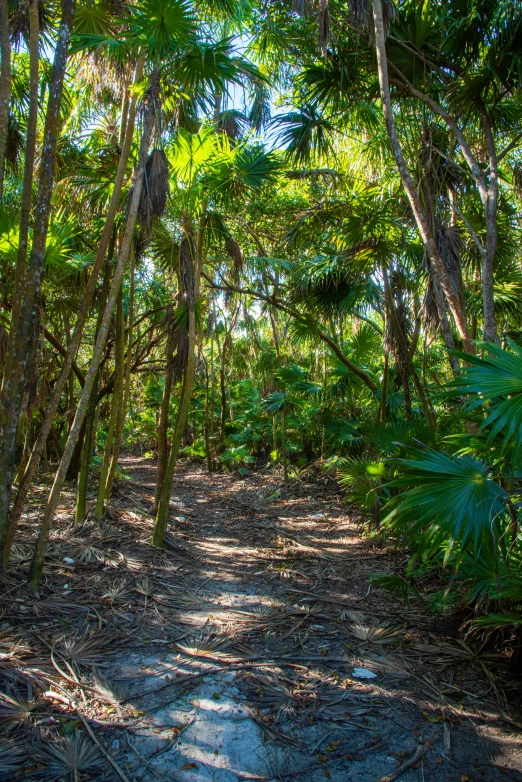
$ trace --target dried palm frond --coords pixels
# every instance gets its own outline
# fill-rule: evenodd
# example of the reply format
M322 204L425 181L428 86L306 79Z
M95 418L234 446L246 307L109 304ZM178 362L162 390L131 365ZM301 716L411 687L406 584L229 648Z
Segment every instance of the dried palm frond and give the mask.
M55 646L57 652L66 660L73 662L93 665L104 661L109 653L107 646L114 638L113 634L105 633L101 633L97 630L86 630L83 634L78 633L69 637L65 636L60 639Z
M129 599L131 594L130 590L128 588L128 583L126 579L115 582L107 588L101 598L111 600L111 602L118 601L125 601Z
M364 621L364 617L363 617L362 613L345 608L342 608L339 614L339 619L344 620L348 619L355 623L360 623Z
M21 639L14 636L8 631L12 628L5 626L0 631L0 655L2 659L11 658L15 656L19 657L24 654L28 654L31 650Z
M403 661L399 662L397 660L381 655L375 654L370 657L366 657L360 661L362 667L366 668L376 673L380 673L397 677L408 677L410 674L407 667Z
M88 545L79 547L74 549L72 553L74 558L79 562L87 564L95 562L105 562L105 552L102 550L90 544Z
M96 690L104 700L116 706L122 703L126 697L126 692L124 688L118 685L116 685L107 678L99 671L95 668L94 675L94 686Z
M103 539L109 537L111 531L111 527L109 522L105 519L101 520L98 520L97 524L99 537Z
M153 149L146 162L144 179L139 206L139 215L141 224L146 233L150 234L154 220L161 217L164 213L169 192L168 175L168 165L166 155L162 149Z
M156 595L156 600L162 604L177 607L187 608L192 607L199 607L208 602L203 596L196 591L186 590L169 589L167 593Z
M15 563L19 564L26 561L30 561L32 557L32 551L30 547L18 544L13 544L10 557L11 561Z
M18 724L28 722L32 710L36 707L36 701L26 701L4 693L0 693L0 725L11 727Z
M329 37L329 21L328 0L319 0L318 18L319 24L319 33L318 42L319 48L324 57L326 56L327 50L327 45Z
M155 593L155 588L153 584L149 580L147 576L143 576L143 577L137 580L135 585L134 590L147 598L153 597Z
M436 657L442 660L448 657L452 657L460 659L469 659L475 657L475 652L465 644L458 646L445 642L441 642L437 644L415 644L415 649L424 654L430 655L434 662Z
M76 603L49 598L33 602L31 607L35 616L40 617L49 615L55 613L66 615L73 613L79 614L88 612L90 607Z
M358 623L353 625L349 628L349 632L357 638L362 641L381 644L388 643L395 641L402 635L401 631L386 624L374 625Z
M0 746L0 779L9 779L27 763L27 748L21 742L14 740L7 741L5 738Z
M54 742L39 743L34 745L32 753L37 760L45 765L45 772L51 777L62 776L68 773L73 773L75 779L78 772L102 768L104 764L104 760L97 746L81 732L75 731L71 736L57 737Z
M204 630L188 638L182 643L176 643L176 647L184 653L190 656L204 657L213 655L230 647L230 639L213 631L206 631Z

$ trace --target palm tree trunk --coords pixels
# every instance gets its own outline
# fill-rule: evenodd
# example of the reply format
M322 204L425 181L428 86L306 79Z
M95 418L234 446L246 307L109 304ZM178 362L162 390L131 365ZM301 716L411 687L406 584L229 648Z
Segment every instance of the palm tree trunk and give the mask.
M124 180L134 132L138 96L134 94L131 101L125 135L110 203L104 227L93 266L91 271L60 375L54 386L52 395L23 478L20 483L15 501L8 520L6 536L3 546L3 558L4 564L8 559L16 528L24 506L26 497L35 475L46 442L52 427L71 368L83 334L83 330L97 285L99 273L102 268L113 230L114 222L119 206L121 191ZM143 73L144 59L139 57L136 67L134 83L140 81ZM0 530L2 522L2 504L0 499Z
M384 424L386 422L387 410L388 382L389 384L389 356L388 352L385 352L384 357L383 384L382 382L382 393L379 411L379 422Z
M443 290L463 342L463 349L470 354L475 352L466 318L466 314L462 307L457 294L453 287L431 231L422 206L421 200L411 176L397 134L391 100L386 52L385 35L381 0L372 0L372 4L375 34L375 42L381 97L386 126L393 155L404 187L414 215L417 226L424 242L433 271Z
M96 430L95 421L96 417L97 395L97 379L91 393L89 400L86 417L86 429L82 448L80 469L78 477L77 488L77 495L75 515L75 524L81 523L86 516L87 504L86 505L87 496L88 478L90 462Z
M200 218L196 249L192 252L193 264L193 272L191 278L187 280L186 288L188 315L188 336L187 359L177 419L160 496L153 533L152 544L159 547L163 547L164 537L167 526L173 478L181 443L187 422L192 394L195 369L196 323L196 303L199 293L202 262L202 254L203 236L206 224L206 209ZM192 244L191 236L188 228L187 233L188 240Z
M227 403L226 388L225 368L226 352L226 333L225 335L220 355L220 381L221 403L220 428L220 443L224 443L226 418Z
M130 393L130 389L132 362L133 354L132 347L134 312L135 290L135 263L136 259L135 244L131 243L129 278L130 282L128 323L127 334L127 351L125 373L125 382L123 406L123 426L127 416Z
M146 161L154 124L155 104L153 97L145 98L145 107L143 115L143 126L138 168L136 175L132 196L127 216L126 224L112 283L98 336L77 408L76 414L65 446L64 451L47 503L29 572L29 581L36 589L39 585L44 562L45 553L51 525L60 497L68 467L74 449L74 445L84 420L89 399L99 367L103 357L113 311L121 285L136 222L143 183ZM151 80L157 80L156 70L151 76Z
M23 182L20 217L19 238L12 305L11 322L6 355L6 367L10 367L13 358L14 342L17 332L24 287L28 246L29 223L30 217L37 130L39 83L39 21L38 0L30 0L29 7L29 16L30 38L29 46L30 68L29 91L29 107L27 125Z
M204 430L205 448L207 463L207 468L209 473L213 473L212 453L209 434L209 411L210 407L209 402L209 379L208 364L205 358L204 360L205 374L205 399L204 422ZM203 350L201 347L201 353L203 356Z
M154 511L157 512L166 470L169 453L167 439L170 401L173 383L173 362L175 343L175 331L171 323L169 323L169 334L167 339L165 361L166 359L166 366L164 378L164 385L157 429L157 448L158 458L155 494Z
M152 539L152 544L161 548L163 544L168 518L173 478L182 439L188 418L191 397L195 370L195 350L196 336L195 313L195 302L193 294L189 294L188 301L188 354L177 418L159 501Z
M11 54L9 30L9 9L8 0L0 0L0 51L1 57L0 80L0 202L3 196L3 187L5 156L5 150L7 138L11 85Z
M97 428L98 388L100 372L98 370L89 399L86 416L86 425L81 454L80 470L78 475L75 520L75 524L79 524L85 518L87 509L87 492L90 461L95 441ZM95 336L95 342L100 329L109 290L110 274L109 264L106 262L103 278L103 283L101 295L98 307L98 312ZM112 258L112 249L108 255Z
M60 115L66 66L75 8L75 0L62 0L62 14L51 77L39 176L39 189L34 214L33 242L17 330L14 339L11 365L5 368L0 406L0 422L2 433L2 448L0 452L0 539L4 540L5 534L16 454L16 433L23 392L25 369L29 354L32 328L36 317L41 285L54 179L55 156L60 124Z
M282 453L283 475L284 483L288 483L288 468L287 464L286 441L286 429L285 414L283 410L281 413L281 447Z
M105 500L109 500L111 495L113 485L118 463L123 433L124 415L125 373L125 359L123 297L123 291L121 289L117 307L117 318L115 351L116 371L119 377L115 377L115 382L113 394L113 406L116 406L115 425L111 460L108 472L105 488Z
M482 259L481 267L484 328L483 336L485 341L500 344L497 329L494 302L494 281L493 272L498 242L497 207L498 209L499 187L498 156L497 155L491 121L484 107L482 113L482 123L488 151L489 163L489 185L487 189L485 207L486 238L484 251L481 255Z

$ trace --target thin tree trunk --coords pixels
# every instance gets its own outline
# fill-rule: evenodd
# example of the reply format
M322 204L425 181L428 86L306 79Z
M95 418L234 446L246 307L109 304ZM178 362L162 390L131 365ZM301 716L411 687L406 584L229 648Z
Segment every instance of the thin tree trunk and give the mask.
M119 374L115 379L113 395L113 407L116 403L115 427L111 459L105 487L105 501L109 500L110 498L118 464L123 433L124 419L125 389L125 345L124 340L125 336L124 325L123 302L123 290L121 290L117 305L115 357L116 364L115 371Z
M287 464L286 441L286 429L285 414L282 410L281 415L281 445L282 455L283 475L284 483L288 483L288 469Z
M87 498L88 478L90 462L96 430L95 421L96 417L97 397L97 380L96 380L91 393L88 404L86 418L86 430L82 448L80 470L77 485L77 495L75 515L75 524L81 523L86 515L87 506L86 502Z
M188 355L179 407L178 415L160 496L152 540L152 544L159 547L163 547L164 537L167 525L174 472L181 443L188 417L195 370L195 347L196 337L195 314L195 301L193 293L189 293L188 300Z
M127 334L127 352L125 372L125 379L123 409L123 425L125 425L128 410L128 406L130 395L130 389L132 362L133 353L132 348L133 327L134 313L135 287L135 263L136 259L135 246L134 242L131 243L130 258L129 281L130 279L129 302L128 325Z
M455 350L455 345L447 314L447 308L442 289L439 282L433 274L432 279L435 301L441 330L446 347L448 351L448 359L455 378L460 372L460 366L457 357L450 352Z
M215 312L215 303L213 299L213 313L210 340L210 394L211 392L210 406L209 446L211 450L211 456L212 472L216 469L214 454L215 428L215 377L214 354L214 337L215 321L216 317Z
M167 438L169 419L169 411L171 395L173 383L173 361L175 345L175 331L171 322L171 313L169 319L169 332L167 340L165 357L166 365L164 379L164 385L157 429L157 448L158 458L154 508L156 513L158 508L169 455L168 448Z
M126 222L125 230L107 303L91 361L75 416L58 470L47 502L29 573L29 582L35 587L39 586L50 528L59 501L67 470L78 434L84 420L89 399L104 352L113 311L121 285L133 235L142 189L146 161L154 123L154 99L150 95L145 101L145 105L139 163ZM157 81L157 71L151 75L151 81Z
M225 334L220 356L220 382L221 404L220 429L220 442L223 443L225 435L226 414L227 406L226 388L225 369L227 335Z
M205 447L207 462L207 468L209 473L213 473L212 454L209 435L209 380L208 363L203 356L205 371L205 399L204 422L204 431ZM201 347L201 354L203 355L203 350Z
M386 53L385 35L381 0L372 0L373 15L375 32L375 42L381 97L386 126L392 152L415 218L420 233L424 242L434 275L436 276L443 290L454 318L466 352L475 354L475 349L472 342L466 319L466 315L462 308L459 298L452 284L427 221L420 198L409 171L397 134L391 101Z
M29 224L31 208L33 177L37 132L39 81L39 21L38 0L29 0L29 22L30 32L29 53L30 61L29 96L29 106L27 124L24 170L20 216L19 237L12 306L10 330L6 354L5 366L10 368L13 357L15 336L17 332L24 289L28 244Z
M0 0L0 51L1 57L0 80L0 201L2 201L5 158L5 152L8 128L10 98L11 90L11 54L9 28L9 9L8 0Z
M195 369L196 323L196 302L199 295L202 260L202 252L203 236L206 223L206 214L204 209L199 225L196 248L192 253L193 259L193 271L192 278L187 281L188 333L187 359L175 430L173 436L154 527L152 539L152 544L159 547L163 547L164 537L167 526L173 478L181 443L188 418L193 388ZM191 241L190 234L187 238Z
M490 119L484 107L482 113L482 123L485 136L489 160L489 186L487 190L485 208L486 235L485 250L481 255L482 288L484 329L484 340L498 344L500 343L497 331L494 302L494 277L493 273L498 241L497 213L499 192L499 182L498 161L493 133Z
M16 456L16 433L24 386L24 376L30 348L32 330L37 313L50 215L54 178L55 156L60 124L60 115L66 66L75 8L75 0L62 0L62 14L51 77L39 176L39 189L34 214L33 242L17 330L14 339L11 365L7 366L4 375L0 408L0 422L2 434L2 447L0 453L0 539L4 540L5 536L12 480Z
M83 334L83 330L97 285L98 277L104 262L120 200L121 191L124 180L134 132L138 96L134 93L131 102L125 136L106 220L91 273L88 281L60 375L54 386L53 393L50 401L23 478L20 483L15 501L8 520L6 538L3 547L3 559L4 563L8 560L14 534L25 503L26 497L35 475L46 441L51 430L70 371ZM139 58L135 73L135 85L141 79L144 65L143 58ZM2 522L2 505L0 499L0 531Z
M79 524L85 518L87 509L87 493L90 462L96 437L98 417L98 390L100 371L98 371L89 399L86 416L86 430L81 455L80 471L78 477L75 523ZM109 263L105 263L102 291L99 303L95 337L95 342L99 332L109 290L110 276ZM112 256L111 250L108 257Z
M123 349L124 331L122 321L123 314L122 305L122 290L120 289L117 301L115 349L114 361L115 365L115 376L112 397L110 418L100 472L97 499L93 515L99 520L103 519L104 513L104 504L106 499L112 456L116 446L116 435L121 412L124 376Z
M388 393L389 371L389 356L388 352L385 352L384 357L383 384L382 382L382 393L379 412L379 422L384 424L386 422L387 412L387 399Z

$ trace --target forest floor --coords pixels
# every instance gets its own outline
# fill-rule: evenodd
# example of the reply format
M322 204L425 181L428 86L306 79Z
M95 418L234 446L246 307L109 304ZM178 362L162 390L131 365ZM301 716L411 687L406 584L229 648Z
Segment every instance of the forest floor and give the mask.
M405 782L522 780L520 682L509 676L505 659L480 650L479 640L457 638L457 621L431 615L420 595L407 604L369 585L371 574L397 571L401 555L363 534L361 520L335 487L304 480L284 485L273 475L254 474L243 480L229 474L210 474L195 465L180 464L175 480L166 550L150 547L155 469L153 461L127 454L122 464L130 479L121 481L101 526L90 519L72 528L74 493L65 494L54 531L40 596L25 587L31 539L46 487L37 488L15 548L15 565L4 579L1 592L0 667L4 696L0 696L0 725L11 729L0 753L0 778L41 779L42 769L55 769L53 779L201 782L247 780L390 782L400 777ZM72 756L80 772L68 772Z

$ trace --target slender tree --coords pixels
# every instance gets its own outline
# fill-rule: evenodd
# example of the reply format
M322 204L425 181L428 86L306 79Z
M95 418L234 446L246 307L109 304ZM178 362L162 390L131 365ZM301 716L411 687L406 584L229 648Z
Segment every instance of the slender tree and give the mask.
M0 404L0 426L2 437L2 444L0 452L0 538L4 540L16 451L16 436L23 392L25 371L31 347L31 336L38 309L53 189L56 149L58 138L64 81L75 8L75 0L62 0L62 15L55 52L50 84L43 144L40 163L38 196L35 207L32 248L24 288L24 293L17 330L12 341L13 347L5 367Z

